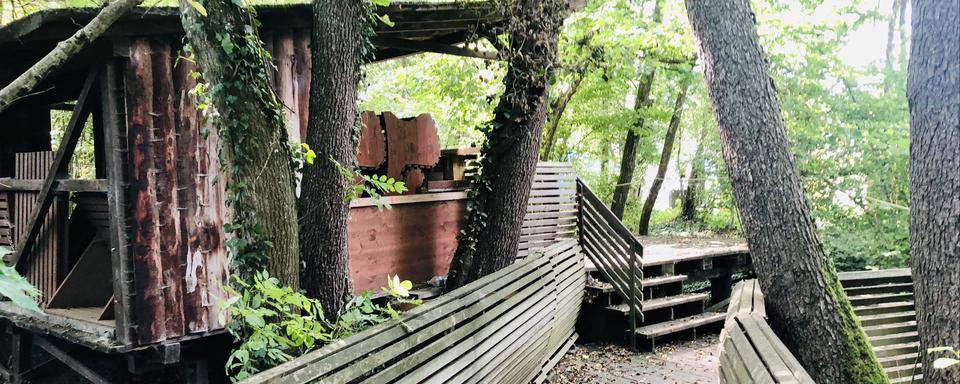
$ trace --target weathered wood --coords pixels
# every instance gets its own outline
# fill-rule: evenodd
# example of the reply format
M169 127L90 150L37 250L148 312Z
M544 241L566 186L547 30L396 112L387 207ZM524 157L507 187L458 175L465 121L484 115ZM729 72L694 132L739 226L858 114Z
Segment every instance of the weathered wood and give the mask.
M179 203L177 199L177 139L174 124L174 98L173 59L170 44L165 42L152 43L151 61L153 84L153 129L151 133L151 141L153 156L153 167L155 171L157 224L159 228L159 257L161 261L163 281L165 339L184 335L184 325L182 295L186 261L186 255L181 252L181 235Z
M64 131L64 135L54 157L49 171L46 176L35 206L29 219L12 260L12 264L19 266L19 262L24 252L32 250L33 245L39 232L42 221L53 200L52 192L54 182L61 173L65 171L81 135L84 124L93 107L93 103L89 99L98 75L98 69L94 69L87 76L80 94L77 100L77 107L74 111L68 124Z
M92 383L97 384L107 384L110 382L89 367L68 353L52 343L48 341L42 336L34 336L34 343L52 356L64 363L68 367L76 372Z
M273 57L276 62L277 72L275 81L277 94L282 104L286 118L288 141L294 143L302 143L300 109L301 105L300 101L305 97L299 94L300 88L297 84L295 45L294 37L291 31L283 31L275 34L273 48L274 52Z
M460 46L418 41L414 40L378 36L370 39L375 46L385 48L393 48L412 53L423 52L429 52L446 54L450 55L477 58L488 60L498 60L498 54L495 52L465 48Z
M65 308L94 307L101 308L106 305L113 293L112 279L110 275L111 269L110 249L105 239L95 239L88 246L63 282L49 300L46 308Z
M106 192L110 183L105 179L56 179L53 184L52 191L57 192ZM0 191L7 191L12 192L16 191L25 192L37 192L42 191L45 180L33 179L22 179L0 178Z
M398 118L391 112L383 112L382 117L385 131L387 152L387 176L406 182L411 194L416 192L423 180L422 175L416 176L409 171L414 169L429 168L437 165L440 155L439 138L435 124L430 114L422 114L411 120L402 120Z
M201 192L202 185L199 181L199 174L211 171L200 167L201 157L199 147L203 145L200 132L202 116L197 107L195 97L189 93L197 84L191 73L197 70L194 64L187 60L179 60L174 71L175 103L175 126L177 138L177 182L179 193L177 200L181 226L180 253L185 259L183 297L183 308L185 332L189 334L208 331L208 313L204 304L207 299L207 269L203 250Z
M525 259L404 314L403 322L382 324L250 378L247 383L359 382L370 383L401 382L529 382L549 369L569 346L579 304L585 278L581 253L573 240L552 245Z
M361 112L361 130L357 156L357 165L362 168L373 169L377 169L381 167L386 160L387 156L386 149L386 141L381 124L380 117L374 112L370 111Z
M109 185L107 198L111 227L109 233L113 288L115 304L116 340L123 344L131 344L134 338L131 298L133 292L129 240L129 212L126 205L127 193L126 183L128 179L126 158L127 144L124 106L118 98L122 96L120 79L117 72L119 68L114 61L109 61L101 68L100 87L103 120L106 175Z
M141 343L151 343L165 339L165 307L163 293L163 269L160 254L160 237L158 220L156 170L153 163L154 157L162 155L154 152L152 132L155 128L152 115L154 108L154 86L150 43L145 39L139 39L132 42L130 58L126 72L126 100L136 101L127 103L127 120L130 155L130 183L133 190L133 260L136 288L136 307L137 334Z

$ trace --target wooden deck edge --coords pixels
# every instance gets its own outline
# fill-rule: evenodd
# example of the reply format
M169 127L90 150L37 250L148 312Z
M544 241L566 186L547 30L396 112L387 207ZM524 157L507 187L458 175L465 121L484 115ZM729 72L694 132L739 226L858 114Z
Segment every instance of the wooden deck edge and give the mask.
M9 302L0 302L0 318L7 320L15 326L39 334L47 335L75 343L94 350L106 353L120 353L132 350L127 346L117 343L115 339L115 328L104 325L66 317L44 313L37 313L17 307Z

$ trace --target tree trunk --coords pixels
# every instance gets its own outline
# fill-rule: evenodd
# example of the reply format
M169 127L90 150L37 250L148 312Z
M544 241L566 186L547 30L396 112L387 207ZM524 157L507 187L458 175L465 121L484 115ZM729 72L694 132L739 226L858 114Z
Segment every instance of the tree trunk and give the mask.
M941 347L960 348L960 227L960 37L960 2L933 2L913 0L912 37L908 71L907 90L910 113L910 224L911 264L915 290L917 321L922 359L923 381L931 383L960 383L960 366L933 370L932 363L936 357L956 357L945 354L925 354L926 348Z
M112 0L90 22L67 39L61 42L49 53L0 91L0 113L18 99L26 96L34 87L105 32L117 19L129 10L139 4L142 0Z
M222 141L220 150L228 197L232 237L228 242L234 271L246 275L265 268L284 284L297 289L299 285L299 251L294 179L282 109L273 91L264 59L259 53L262 43L256 33L256 19L246 8L227 1L205 1L205 16L187 0L180 1L182 23L203 78L210 86L212 101L219 115L215 123Z
M637 161L637 151L640 139L639 131L645 127L645 118L639 116L638 119L627 133L622 154L617 183L615 187L611 209L614 214L618 219L622 219L631 190ZM652 67L641 76L635 101L635 110L643 110L652 106L652 99L649 97L655 72Z
M637 152L640 138L640 131L644 128L645 119L640 116L631 129L627 132L622 155L618 180L614 192L611 210L618 219L622 219L629 198L635 172ZM635 101L635 110L645 110L653 104L650 95L655 72L655 68L651 65L641 76L638 86L637 95ZM652 25L656 26L661 22L663 1L655 0L655 4L652 19Z
M550 125L548 127L541 156L541 161L548 161L554 145L556 141L556 134L563 115L568 104L579 88L585 76L585 72L576 72L575 79L570 88L560 95L550 107L551 113L549 120Z
M672 151L679 127L685 101L690 83L690 74L684 74L681 87L675 101L675 104L665 137L657 173L643 207L641 213L638 231L640 235L647 235L649 232L649 224L652 214L652 212L669 165Z
M774 329L818 383L881 383L887 381L831 265L826 258L816 232L788 140L775 89L758 39L754 17L748 0L717 2L702 0L686 0L688 17L699 42L706 80L719 130L726 164L756 273L765 296L767 313Z
M511 45L508 55L508 71L504 79L505 90L495 110L495 117L487 131L480 176L474 179L464 230L458 240L458 247L451 264L446 289L450 291L510 265L516 258L520 233L535 172L549 98L549 81L555 69L557 39L567 5L565 0L519 0L508 3L506 12L511 18L509 33Z
M315 0L313 4L314 24L312 39L313 72L311 85L309 121L306 142L318 154L316 164L305 168L302 182L300 203L301 249L303 263L302 284L308 295L319 299L330 316L335 316L352 296L352 283L350 278L347 233L349 217L349 205L344 203L345 185L353 180L344 180L333 160L348 169L353 169L356 161L357 89L360 74L362 31L365 21L364 2L357 0L339 1Z
M681 218L685 221L692 221L696 219L696 213L704 187L705 167L705 144L707 129L701 126L700 132L695 151L691 164L691 170L686 191L684 192L681 207Z

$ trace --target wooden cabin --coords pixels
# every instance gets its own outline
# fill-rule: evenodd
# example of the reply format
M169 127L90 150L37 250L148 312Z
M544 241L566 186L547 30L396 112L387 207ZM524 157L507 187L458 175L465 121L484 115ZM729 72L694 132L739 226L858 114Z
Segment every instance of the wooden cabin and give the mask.
M103 378L79 359L76 346L125 359L130 372L136 373L188 360L195 340L224 333L218 314L230 270L224 242L225 194L218 177L217 132L205 124L189 91L195 86L190 62L178 59L183 40L179 14L171 7L133 10L66 65L0 115L0 243L16 250L7 259L42 292L42 315L0 301L0 312L15 343L6 376L16 383L29 368L28 339L93 382ZM420 281L446 273L465 205L465 179L469 177L468 159L478 154L475 148L440 151L439 146L417 150L415 154L385 152L391 140L426 143L437 131L428 115L404 119L386 113L363 115L372 139L365 137L360 166L406 179L417 194L390 197L394 210L379 215L369 200L356 200L350 231L350 250L357 289L378 289L389 272ZM458 45L502 23L488 3L395 3L383 10L396 25L379 25L375 39L377 61L427 51L491 59L496 55ZM275 85L287 111L289 137L296 141L306 135L310 73L310 5L259 6L262 35L276 62ZM0 28L0 83L7 84L94 16L97 9L64 9L39 12Z

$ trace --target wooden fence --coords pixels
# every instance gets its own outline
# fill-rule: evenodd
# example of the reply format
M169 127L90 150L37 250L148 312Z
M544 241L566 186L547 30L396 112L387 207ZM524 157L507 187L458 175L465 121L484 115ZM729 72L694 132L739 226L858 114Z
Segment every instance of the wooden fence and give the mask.
M597 269L621 296L629 307L630 314L630 326L629 339L632 347L636 348L636 334L637 322L642 322L642 314L641 303L644 296L639 282L643 279L642 262L643 249L641 244L623 224L591 190L582 180L577 179L577 186L581 195L579 224L580 228L580 242L584 248L584 252Z
M537 167L520 236L520 242L518 248L518 258L522 258L539 248L548 246L565 239L571 239L576 237L578 208L577 203L577 187L575 171L569 163L559 162L539 162Z
M731 297L725 325L720 338L721 344L719 374L721 383L745 384L750 383L815 383L797 360L767 324L763 295L756 280L747 280L737 284Z
M506 268L405 313L401 321L391 321L374 327L252 377L244 383L304 383L309 382L340 383L485 382L508 383L542 382L548 372L575 340L574 328L585 284L584 263L576 240L561 242L540 250Z

